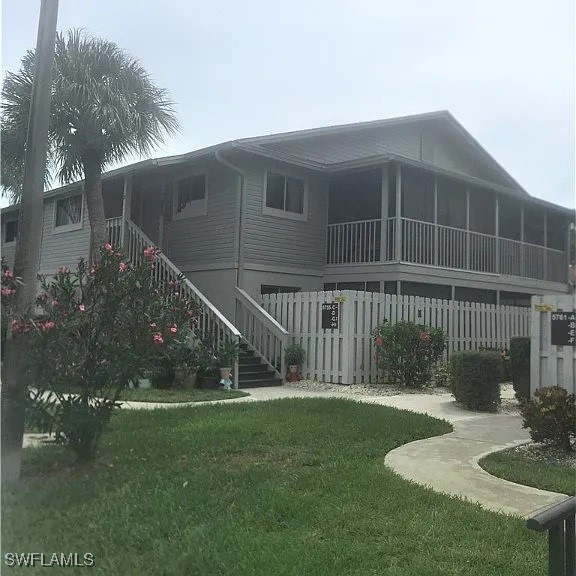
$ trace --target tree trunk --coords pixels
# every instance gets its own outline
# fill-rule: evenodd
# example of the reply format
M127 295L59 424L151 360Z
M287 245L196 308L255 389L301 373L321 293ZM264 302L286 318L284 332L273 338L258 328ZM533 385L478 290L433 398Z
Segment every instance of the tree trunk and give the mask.
M108 242L108 238L102 193L101 172L101 164L99 160L90 158L86 158L83 163L85 176L84 185L89 220L91 231L90 260L94 261L98 259L100 249L103 244Z
M25 317L34 312L38 282L37 276L40 262L44 202L43 197L51 98L51 89L58 7L58 0L42 0L35 58L35 68L23 179L19 224L19 236L16 247L14 275L21 278L23 283L17 287L14 312ZM21 337L13 339L9 328L0 394L1 406L1 483L16 482L20 476L25 417L26 381L21 362L25 356L25 347Z

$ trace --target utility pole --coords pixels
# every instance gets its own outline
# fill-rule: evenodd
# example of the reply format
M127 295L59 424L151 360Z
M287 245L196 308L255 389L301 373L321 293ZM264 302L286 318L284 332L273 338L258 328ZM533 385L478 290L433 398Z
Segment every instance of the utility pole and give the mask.
M22 278L22 284L18 286L15 297L15 314L26 315L34 311L37 291L41 244L44 205L43 200L47 153L47 143L50 114L51 92L58 8L58 0L42 0L41 4L35 58L34 78L27 138L14 270L14 276ZM25 411L26 383L20 371L22 351L17 339L11 339L9 329L1 388L1 462L2 466L1 473L2 482L13 482L19 479L20 473Z

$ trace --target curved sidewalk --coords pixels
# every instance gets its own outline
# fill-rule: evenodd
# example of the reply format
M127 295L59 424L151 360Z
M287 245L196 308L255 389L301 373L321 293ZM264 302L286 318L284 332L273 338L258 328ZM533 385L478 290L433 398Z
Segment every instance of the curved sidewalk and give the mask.
M483 415L475 418L454 422L454 432L442 436L411 442L393 450L386 455L384 463L404 478L446 494L464 498L492 511L524 517L531 516L541 509L562 502L568 496L521 485L492 476L478 465L478 461L487 454L527 442L529 438L527 431L522 429L520 416L511 415Z
M128 409L148 409L264 401L285 398L342 398L388 406L425 414L448 421L453 425L454 431L444 435L416 441L396 448L385 456L385 464L404 478L446 494L467 499L493 511L525 517L533 514L539 510L564 500L567 496L520 485L492 476L479 467L478 460L486 454L529 441L529 433L521 427L521 418L517 415L489 415L467 411L457 406L450 394L403 394L392 396L367 396L350 393L344 388L342 392L304 390L285 386L250 389L250 396L232 399L193 403L159 403L123 402L122 407ZM24 445L34 445L42 440L26 434Z

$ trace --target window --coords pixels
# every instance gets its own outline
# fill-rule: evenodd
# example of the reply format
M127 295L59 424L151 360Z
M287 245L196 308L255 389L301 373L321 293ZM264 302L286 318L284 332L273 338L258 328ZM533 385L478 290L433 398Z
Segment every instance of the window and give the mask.
M5 231L4 242L7 243L16 241L18 234L18 220L13 220L11 221L7 221L5 225Z
M500 305L516 306L527 307L531 306L531 295L532 294L501 291L500 294Z
M206 174L199 174L179 179L176 183L175 190L176 188L174 211L175 217L186 217L205 215L207 210L206 199Z
M56 206L56 212L55 227L59 227L76 225L81 226L82 216L82 195L78 195L65 198L57 201Z
M273 285L261 285L261 295L269 294L290 293L295 293L301 291L300 287L281 286Z
M327 283L324 284L324 291L343 290L351 290L373 292L380 293L380 281L369 281L365 282L359 281L354 282L349 282Z
M425 283L402 281L400 288L402 296L403 295L449 300L451 299L451 286L447 285Z
M547 247L564 251L566 247L566 243L568 223L568 218L562 213L549 211L547 217Z
M303 180L298 178L287 176L272 172L266 172L265 208L275 211L280 211L296 215L300 215L304 216L305 202L305 185Z
M483 303L488 304L496 304L496 291L484 289L457 287L455 289L455 300L459 301Z

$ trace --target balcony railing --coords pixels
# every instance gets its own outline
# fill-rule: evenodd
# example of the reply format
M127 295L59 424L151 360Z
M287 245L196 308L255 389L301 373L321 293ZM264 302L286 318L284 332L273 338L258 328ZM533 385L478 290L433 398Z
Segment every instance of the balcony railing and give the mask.
M400 260L404 262L480 272L516 276L565 283L567 279L568 268L566 252L531 244L452 227L438 225L433 223L402 218ZM328 264L357 264L396 261L396 219L390 218L383 221L377 219L328 225L326 260Z

